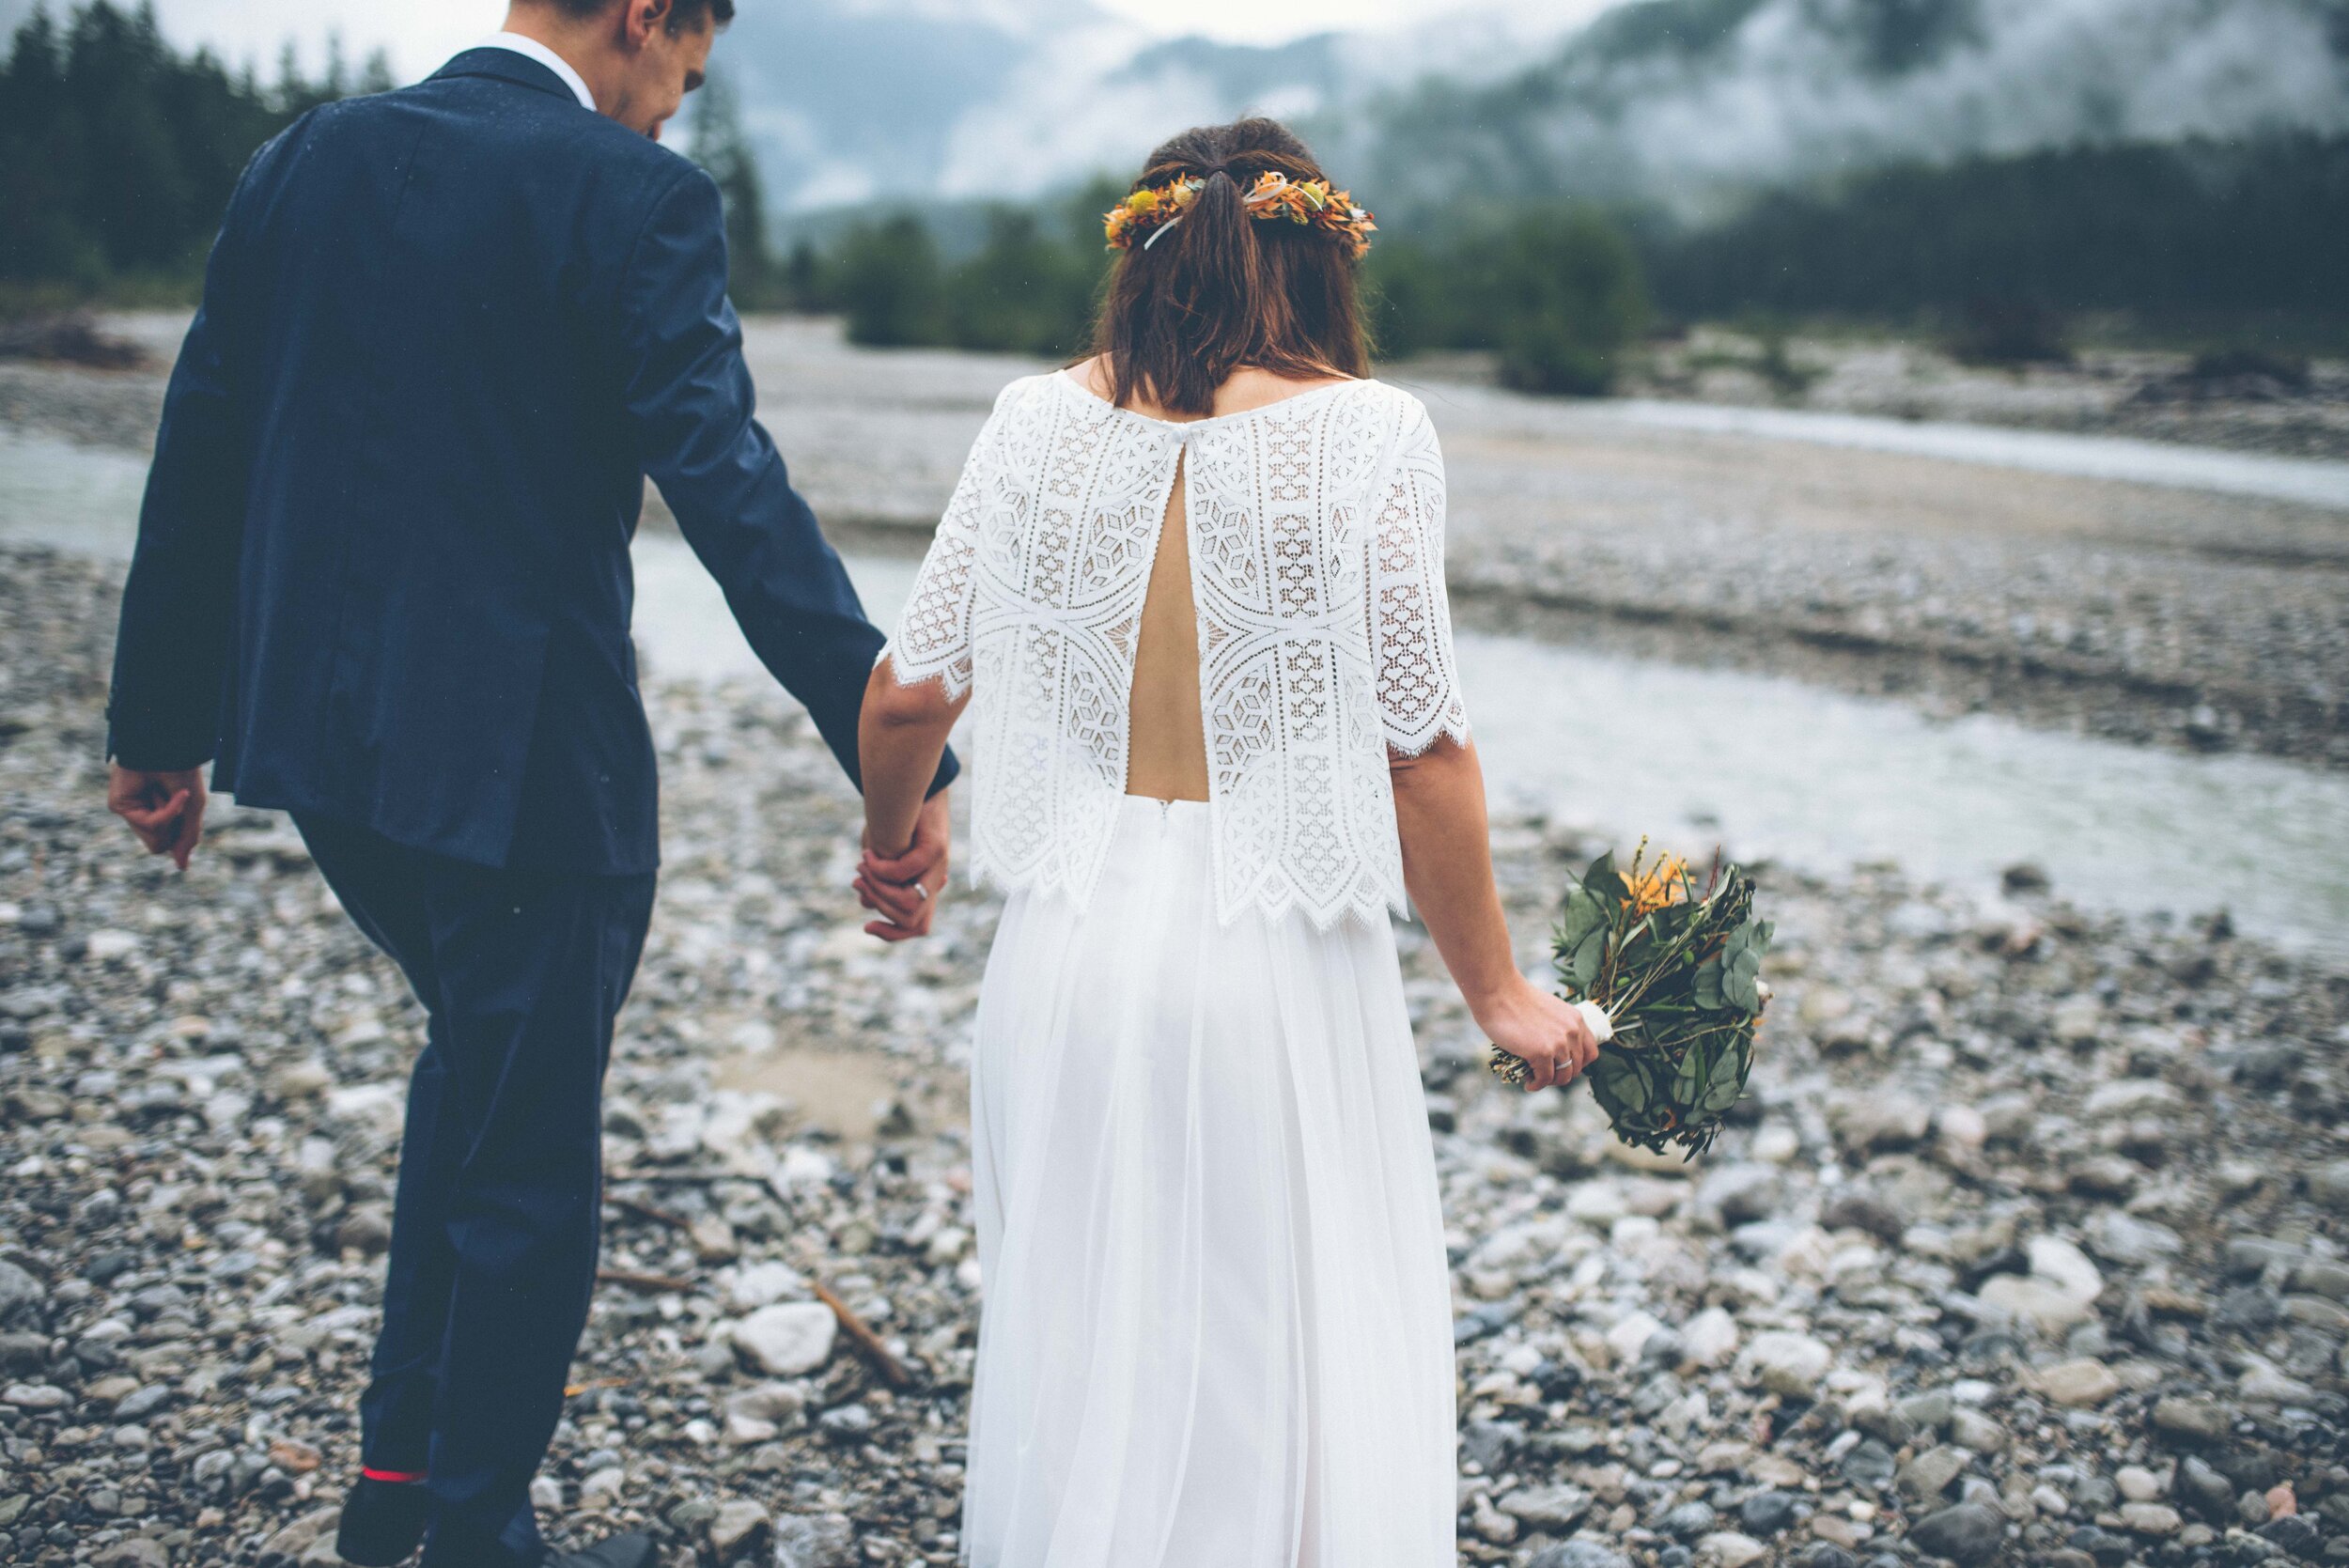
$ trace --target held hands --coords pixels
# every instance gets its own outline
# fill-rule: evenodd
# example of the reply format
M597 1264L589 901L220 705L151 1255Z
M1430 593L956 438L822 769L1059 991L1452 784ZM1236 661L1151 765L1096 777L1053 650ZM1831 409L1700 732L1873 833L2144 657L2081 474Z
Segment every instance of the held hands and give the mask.
M892 945L929 934L939 901L949 881L950 817L946 792L942 790L926 800L917 816L911 844L896 856L882 855L874 846L869 829L864 837L864 851L854 883L862 906L880 917L863 926L866 932Z
M150 854L170 857L180 871L185 873L199 841L208 797L203 768L158 772L130 769L114 763L109 771L107 802L109 810L125 820Z
M1476 1021L1495 1045L1527 1062L1528 1071L1523 1087L1529 1092L1569 1084L1596 1059L1600 1048L1588 1024L1571 1005L1520 977L1493 1001L1475 1010Z

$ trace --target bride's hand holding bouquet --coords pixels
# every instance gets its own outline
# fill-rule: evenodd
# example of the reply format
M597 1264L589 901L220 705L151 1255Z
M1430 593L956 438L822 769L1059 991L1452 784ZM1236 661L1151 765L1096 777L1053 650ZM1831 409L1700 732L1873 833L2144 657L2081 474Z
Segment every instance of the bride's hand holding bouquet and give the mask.
M1543 990L1519 973L1503 982L1495 997L1472 1007L1477 1025L1497 1047L1526 1065L1523 1077L1516 1081L1528 1092L1570 1084L1598 1058L1600 1043L1584 1016L1569 1003Z
M1593 1093L1620 1140L1656 1153L1676 1145L1690 1158L1709 1146L1745 1092L1759 1028L1771 993L1759 972L1773 927L1756 915L1754 882L1740 866L1718 862L1701 883L1685 861L1668 854L1650 863L1643 839L1627 870L1619 870L1610 852L1592 864L1565 897L1553 942L1558 980L1566 999L1544 998L1579 1018L1604 1049L1588 1062ZM1504 1080L1534 1090L1560 1081L1538 1030L1514 1038L1479 1015L1495 1046L1490 1067Z

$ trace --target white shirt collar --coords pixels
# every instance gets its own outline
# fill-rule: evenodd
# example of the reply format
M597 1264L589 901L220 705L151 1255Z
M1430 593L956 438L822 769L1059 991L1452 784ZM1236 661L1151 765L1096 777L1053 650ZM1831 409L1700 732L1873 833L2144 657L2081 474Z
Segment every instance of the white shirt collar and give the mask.
M563 81L583 106L593 112L598 108L593 94L579 72L556 52L538 40L520 34L502 31L485 39L476 47L504 49L521 54L549 68Z

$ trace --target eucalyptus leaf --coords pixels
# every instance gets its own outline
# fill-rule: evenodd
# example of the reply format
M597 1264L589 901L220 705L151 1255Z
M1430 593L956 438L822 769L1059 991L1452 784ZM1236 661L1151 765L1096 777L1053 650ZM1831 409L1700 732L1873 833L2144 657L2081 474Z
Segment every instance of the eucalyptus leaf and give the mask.
M1719 1010L1723 1004L1724 963L1719 956L1703 962L1693 979L1692 993L1697 1006L1707 1011Z
M1717 1116L1726 1114L1742 1096L1750 1053L1741 1040L1723 1052L1713 1066L1710 1078L1700 1095L1691 1095L1691 1100L1703 1114Z
M1628 1110L1636 1114L1645 1111L1652 1099L1645 1077L1635 1057L1626 1053L1602 1052L1592 1069L1595 1090L1603 1090L1616 1099Z
M1719 986L1720 995L1723 1000L1750 1013L1758 1012L1761 1006L1758 986L1761 958L1759 953L1749 947L1738 950L1724 967Z
M1671 1094L1674 1102L1684 1106L1696 1104L1706 1096L1711 1075L1711 1064L1704 1044L1700 1040L1689 1043L1673 1076Z

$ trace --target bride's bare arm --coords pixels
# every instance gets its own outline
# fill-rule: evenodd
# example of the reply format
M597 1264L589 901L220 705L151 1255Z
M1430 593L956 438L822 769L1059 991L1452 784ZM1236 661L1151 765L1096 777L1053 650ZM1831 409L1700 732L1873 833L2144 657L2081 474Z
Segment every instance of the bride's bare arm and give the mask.
M896 680L891 661L885 657L870 676L860 718L859 752L866 820L866 858L856 885L865 906L884 917L865 927L869 933L892 941L926 933L936 898L945 886L946 797L943 791L926 799L953 727L971 694L950 702L937 680L904 686ZM892 874L908 862L919 862L924 868L918 883L897 881ZM935 857L915 852L934 844Z
M1569 1082L1596 1057L1597 1046L1584 1021L1566 1003L1532 984L1518 970L1493 874L1483 776L1474 745L1445 738L1416 756L1390 755L1406 882L1409 895L1478 1024L1496 1044L1529 1062L1528 1090Z

